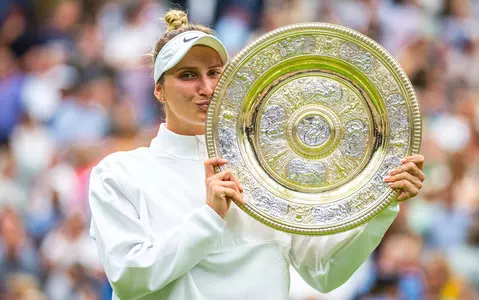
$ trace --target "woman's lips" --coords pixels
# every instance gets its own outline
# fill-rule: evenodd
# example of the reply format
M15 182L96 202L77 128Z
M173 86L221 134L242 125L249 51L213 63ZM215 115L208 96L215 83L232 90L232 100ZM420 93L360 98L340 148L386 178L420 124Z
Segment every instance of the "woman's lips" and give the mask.
M200 108L206 111L207 111L209 104L209 100L204 100L206 101L202 101L196 102L196 105Z

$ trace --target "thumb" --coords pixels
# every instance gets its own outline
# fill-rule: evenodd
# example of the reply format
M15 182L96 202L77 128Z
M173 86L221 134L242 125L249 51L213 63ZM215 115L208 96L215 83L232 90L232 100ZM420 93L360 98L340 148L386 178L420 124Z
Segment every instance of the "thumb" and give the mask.
M215 158L209 159L204 162L205 170L205 177L208 178L212 176L216 173L215 170L215 168L219 167L227 163L229 161L227 160L222 158L216 157Z

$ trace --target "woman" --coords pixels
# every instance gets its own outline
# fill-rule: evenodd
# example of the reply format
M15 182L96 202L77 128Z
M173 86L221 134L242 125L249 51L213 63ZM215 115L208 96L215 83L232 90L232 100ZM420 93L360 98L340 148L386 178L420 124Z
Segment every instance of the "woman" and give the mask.
M207 107L227 59L227 54L222 43L212 35L210 30L201 26L188 25L185 13L180 11L170 11L164 16L169 28L167 34L157 42L154 54L155 97L165 106L167 123L161 125L157 136L152 141L150 147L111 154L92 170L90 188L90 202L92 214L91 235L96 240L103 265L114 290L115 299L287 299L289 286L289 264L293 265L307 282L320 291L327 292L344 283L376 247L398 212L398 204L394 203L366 224L344 233L321 237L297 236L274 230L256 221L231 203L231 198L243 203L241 185L229 169L215 175L214 168L228 163L222 158L207 159L204 136ZM419 155L404 159L404 163L389 179L392 188L403 188L400 200L416 195L421 186L423 158Z

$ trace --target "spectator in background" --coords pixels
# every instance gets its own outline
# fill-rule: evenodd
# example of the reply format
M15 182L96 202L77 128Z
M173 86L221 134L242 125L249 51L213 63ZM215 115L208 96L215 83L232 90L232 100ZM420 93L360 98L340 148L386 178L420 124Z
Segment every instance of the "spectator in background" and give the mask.
M61 52L51 44L42 43L29 48L21 58L22 67L26 74L22 89L21 97L22 103L25 108L25 112L31 118L44 124L50 122L59 106L60 105L62 84L66 77L61 73L59 68L63 59Z
M150 20L149 15L153 12L159 17L161 7L152 5L147 1L128 1L125 7L125 13L124 22L107 37L103 56L107 64L118 70L118 79L122 89L133 104L135 109L135 114L142 125L150 125L155 117L154 111L152 108L155 102L151 92L153 86L151 83L151 71L149 67L149 58L148 53L151 53L151 48L159 34L165 28L155 20Z
M431 254L425 258L424 270L424 274L426 293L424 296L425 299L475 299L466 296L464 293L466 292L465 287L465 283L451 271L444 257L441 253L436 252Z
M75 294L86 289L91 291L98 290L103 273L99 267L99 260L94 241L91 240L85 227L85 220L83 214L77 211L70 213L59 228L52 231L45 238L41 246L41 253L45 260L47 274L45 290L49 298L53 300L60 300L72 297Z
M41 271L38 252L35 249L29 238L26 234L21 217L12 209L6 208L0 216L0 293L5 292L8 276L17 273L28 273L35 276L39 276Z
M106 134L108 127L108 116L106 112L93 97L93 89L94 81L97 80L97 74L90 74L85 70L80 70L77 80L73 86L65 96L55 115L54 119L51 126L52 134L61 148L73 145L77 145L98 143Z
M448 253L448 263L454 272L466 279L474 285L476 290L479 290L479 215L476 214L469 227L467 234L468 236L467 243L455 245Z
M429 20L420 6L420 0L394 0L392 1L382 1L382 4L379 8L378 17L381 24L381 44L390 52L395 56L403 46L412 38L427 31L430 27ZM407 18L407 22L403 21Z
M51 300L75 299L74 294L87 292L92 294L94 290L99 290L100 281L103 277L103 273L99 267L99 260L94 241L91 240L85 227L85 220L82 213L75 211L69 214L63 223L59 228L52 231L47 235L41 246L41 252L45 260L46 270L46 279L45 292Z
M148 146L147 138L143 138L140 134L140 130L139 123L136 117L134 109L131 103L127 101L118 101L111 111L110 136L105 142L105 155L119 151L124 151L142 146Z
M25 114L22 122L17 125L11 135L10 140L10 146L12 155L16 163L16 171L17 169L16 179L22 187L28 190L32 189L35 179L49 164L52 156L55 150L55 145L45 125L33 118L27 114ZM31 150L35 148L35 152Z
M477 29L479 26L478 20L474 18L471 1L467 0L447 0L444 1L442 25L442 30L446 41L455 48L464 50L467 48L470 41L477 37Z
M418 235L405 231L403 227L398 226L396 227L391 227L380 246L377 252L374 276L374 282L368 292L364 295L359 299L423 299L425 292L425 288L422 276L421 255L423 248L421 239Z
M23 110L22 111L21 95L23 79L22 73L17 69L17 62L11 51L5 46L0 46L0 127L0 147L6 144L15 127L20 121Z
M47 300L47 298L41 291L41 287L40 283L36 277L30 274L22 273L12 273L8 278L7 283L7 287L5 295L2 299L9 300Z
M59 153L55 153L49 165L37 178L31 191L29 199L31 203L25 213L26 219L26 224L30 235L35 241L38 246L50 231L54 230L62 220L65 214L74 209L80 209L75 204L77 186L77 175L73 166L65 160L64 154Z
M16 162L14 158L13 158L9 149L1 151L0 148L0 207L10 207L22 213L26 210L28 206L27 197L27 190L18 183L16 179L17 169Z
M49 17L44 19L48 22L43 26L41 34L45 37L46 40L55 45L66 55L74 50L75 46L74 43L76 32L80 25L80 21L82 18L84 8L82 4L83 2L79 0L65 0L56 2L56 5Z
M15 1L16 5L9 4L10 6L0 20L1 27L0 28L0 44L4 45L8 45L10 49L16 58L21 58L32 46L42 43L42 38L35 29L35 25L33 21L33 11L32 2L28 5L23 5L17 2L21 1ZM27 0L23 2L30 2ZM6 1L7 3L12 1Z
M260 23L260 16L262 13L264 5L264 1L260 0L249 0L245 1L239 0L228 0L226 1L217 1L217 6L216 8L217 14L215 22L216 24L215 28L217 36L224 43L227 50L232 56L239 52L249 39L250 32L256 28Z

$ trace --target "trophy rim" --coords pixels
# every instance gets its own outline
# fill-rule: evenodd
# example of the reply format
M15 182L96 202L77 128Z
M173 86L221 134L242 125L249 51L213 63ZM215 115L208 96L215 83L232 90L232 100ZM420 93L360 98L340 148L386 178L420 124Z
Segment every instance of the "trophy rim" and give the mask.
M288 33L307 30L323 30L336 33L348 39L361 42L368 47L370 51L378 55L384 62L393 76L397 79L404 89L404 94L407 98L408 106L411 119L409 123L412 128L410 131L411 135L407 155L419 154L422 136L422 124L418 100L412 84L407 76L405 72L396 60L386 49L370 38L363 34L349 28L340 25L316 22L308 22L289 25L281 27L264 34L253 41L245 47L226 65L222 75L217 85L209 106L206 117L205 132L207 151L209 158L217 156L217 148L215 144L215 108L222 99L218 91L224 90L228 81L236 69L251 52L265 43L277 37ZM371 219L397 199L400 193L399 190L390 189L387 194L380 203L364 211L361 216L351 221L345 223L327 226L300 228L277 222L258 212L248 206L235 201L238 206L250 216L264 224L281 231L296 234L317 236L315 235L326 235L346 231L359 226L365 223ZM217 172L221 171L223 167L216 169Z

